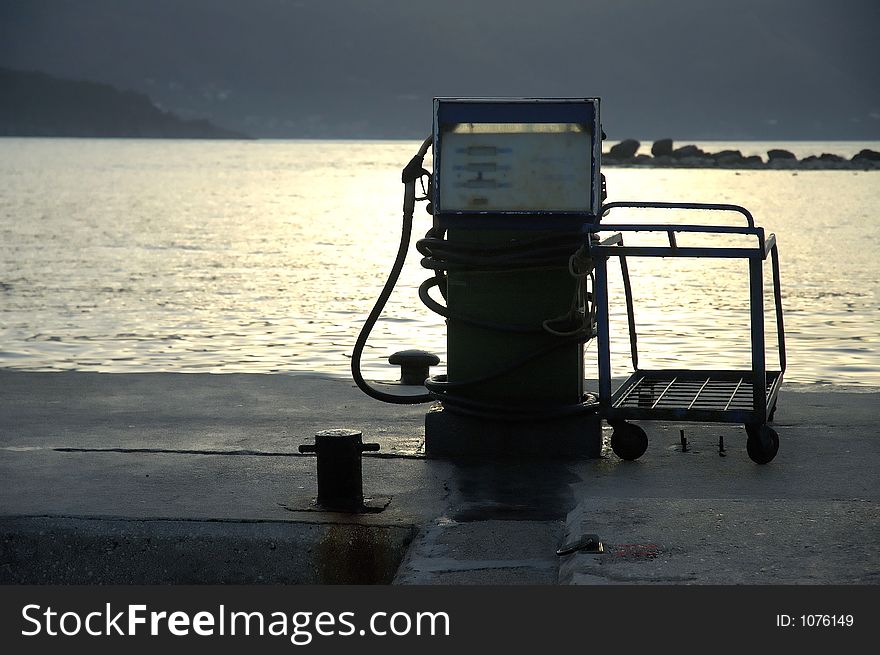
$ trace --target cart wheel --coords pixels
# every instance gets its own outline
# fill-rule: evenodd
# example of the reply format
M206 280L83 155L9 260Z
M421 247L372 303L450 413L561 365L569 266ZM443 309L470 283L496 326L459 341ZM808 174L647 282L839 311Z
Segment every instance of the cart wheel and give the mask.
M636 425L624 422L612 424L614 428L611 439L611 446L614 453L622 459L630 461L638 459L646 451L648 444L648 440L647 435L643 429Z
M777 432L765 424L756 425L755 424L746 425L746 431L748 436L747 445L747 452L750 458L755 462L759 464L765 464L773 460L778 451L779 445L779 438Z

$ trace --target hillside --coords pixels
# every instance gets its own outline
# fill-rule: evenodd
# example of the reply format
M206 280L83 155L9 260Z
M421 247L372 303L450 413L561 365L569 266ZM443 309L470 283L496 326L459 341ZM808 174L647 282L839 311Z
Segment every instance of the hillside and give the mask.
M164 138L248 138L242 134L217 127L206 120L185 120L159 108L145 94L120 90L107 84L61 79L43 73L18 71L0 68L0 136L109 137Z

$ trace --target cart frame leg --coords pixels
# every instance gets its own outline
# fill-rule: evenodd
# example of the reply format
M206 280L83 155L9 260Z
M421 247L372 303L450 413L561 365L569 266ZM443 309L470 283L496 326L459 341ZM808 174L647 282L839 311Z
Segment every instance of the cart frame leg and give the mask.
M752 366L753 408L755 415L756 423L763 424L767 422L766 385L765 337L763 295L763 262L760 256L750 256L749 260L750 302L751 362Z
M595 282L595 294L597 325L597 346L599 383L599 396L600 406L603 411L610 409L612 392L611 385L609 306L607 282L607 256L601 255L594 260Z

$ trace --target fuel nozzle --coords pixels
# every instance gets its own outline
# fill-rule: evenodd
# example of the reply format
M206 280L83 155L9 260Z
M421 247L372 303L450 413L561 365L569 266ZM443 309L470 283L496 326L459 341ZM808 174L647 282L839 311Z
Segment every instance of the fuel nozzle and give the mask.
M404 203L403 208L405 214L411 216L414 212L416 197L416 193L415 189L416 181L426 176L430 177L430 172L425 169L423 165L427 151L433 141L433 137L429 137L424 140L416 154L404 168L401 177L402 181L405 186Z
M402 172L402 182L405 184L415 184L416 181L429 173L423 166L425 154L420 152L421 153L415 155L405 167Z
M411 216L414 212L416 199L416 181L430 173L423 167L424 155L415 155L402 171L402 181L405 185L404 202L403 208L405 213Z

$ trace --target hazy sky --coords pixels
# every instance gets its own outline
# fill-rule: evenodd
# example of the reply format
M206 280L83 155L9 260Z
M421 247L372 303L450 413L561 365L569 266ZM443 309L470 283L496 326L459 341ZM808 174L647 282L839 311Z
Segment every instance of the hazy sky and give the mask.
M603 101L603 124L610 140L626 138L843 138L880 139L880 87L878 83L880 2L869 0L539 0L18 0L0 0L0 66L45 71L56 75L107 82L145 92L164 107L189 116L207 116L219 124L261 136L420 137L430 129L432 95L599 96Z

